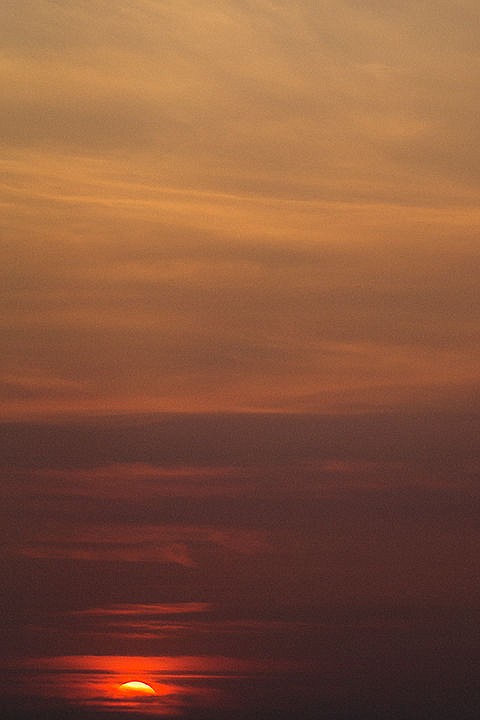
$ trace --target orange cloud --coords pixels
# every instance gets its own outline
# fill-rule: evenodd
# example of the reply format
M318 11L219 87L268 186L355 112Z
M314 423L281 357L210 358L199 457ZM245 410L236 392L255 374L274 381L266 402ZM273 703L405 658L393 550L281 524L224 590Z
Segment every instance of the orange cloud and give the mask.
M9 350L0 360L0 399L4 418L126 414L144 412L356 412L462 403L478 386L479 353L476 308L478 249L478 128L476 122L474 13L468 4L456 9L454 23L444 3L433 14L427 5L409 9L408 17L394 9L327 2L320 10L307 0L293 7L225 2L178 5L125 1L113 14L21 0L3 11L2 26L8 39L0 60L0 72L6 110L2 117L2 183L0 191L5 232L1 323Z

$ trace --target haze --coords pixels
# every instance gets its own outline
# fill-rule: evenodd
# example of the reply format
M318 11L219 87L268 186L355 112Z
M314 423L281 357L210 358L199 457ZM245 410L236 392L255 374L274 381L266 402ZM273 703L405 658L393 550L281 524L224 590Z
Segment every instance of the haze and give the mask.
M1 715L8 720L163 716L188 720L326 718L334 720L478 718L479 508L479 249L480 133L478 121L480 56L477 1L277 0L15 0L0 8L2 109L0 116L1 214L0 494L3 621ZM150 684L158 694L143 701L118 699L113 688L132 681Z

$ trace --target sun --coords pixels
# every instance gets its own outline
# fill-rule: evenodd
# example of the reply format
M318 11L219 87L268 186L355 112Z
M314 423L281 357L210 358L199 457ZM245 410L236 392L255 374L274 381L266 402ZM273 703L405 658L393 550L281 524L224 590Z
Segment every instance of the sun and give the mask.
M121 694L130 697L140 697L156 695L155 690L149 685L143 682L139 681L130 681L124 683L120 685L118 689Z

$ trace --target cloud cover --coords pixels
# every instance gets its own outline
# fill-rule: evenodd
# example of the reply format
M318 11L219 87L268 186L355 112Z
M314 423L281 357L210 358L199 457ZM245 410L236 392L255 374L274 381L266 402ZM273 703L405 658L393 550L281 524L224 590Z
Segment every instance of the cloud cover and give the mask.
M166 696L143 713L197 720L316 718L478 718L478 622L479 252L478 3L472 0L411 2L280 0L16 0L0 7L1 150L0 375L0 542L3 668L10 681L0 694L1 718L97 720L114 712L128 718L142 708L121 706L109 694L122 673L150 672Z
M2 323L7 341L0 374L5 417L39 414L214 410L351 411L418 403L460 402L478 386L478 301L476 286L478 260L477 83L478 50L472 29L479 18L476 3L336 3L236 2L171 2L65 3L20 1L2 8L2 25L8 40L1 53L5 110L2 117L3 294Z

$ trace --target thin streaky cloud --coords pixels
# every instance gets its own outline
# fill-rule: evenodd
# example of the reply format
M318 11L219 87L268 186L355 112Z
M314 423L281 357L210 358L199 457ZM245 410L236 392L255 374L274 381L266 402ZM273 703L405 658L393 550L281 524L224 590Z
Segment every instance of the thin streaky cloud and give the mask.
M114 618L118 616L139 616L162 615L172 615L202 613L211 609L211 604L202 602L185 602L181 603L162 603L116 604L101 608L92 608L74 612L73 614L78 615L97 617L98 616L106 616Z

